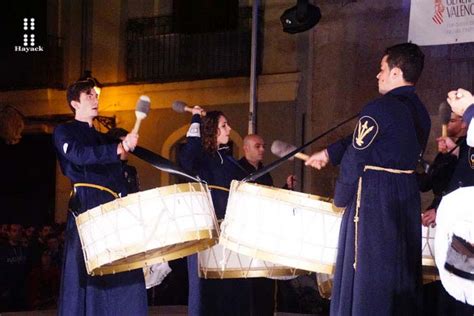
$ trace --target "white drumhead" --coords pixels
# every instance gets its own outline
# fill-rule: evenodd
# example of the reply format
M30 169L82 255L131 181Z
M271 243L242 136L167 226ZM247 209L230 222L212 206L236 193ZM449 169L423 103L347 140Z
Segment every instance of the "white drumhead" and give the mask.
M443 286L449 294L458 300L474 306L474 281L468 280L460 277L446 270L445 266L448 249L450 246L453 234L458 236L470 243L474 243L474 187L460 188L449 194L443 197L442 201L437 210L437 227L435 241L436 264L438 268Z

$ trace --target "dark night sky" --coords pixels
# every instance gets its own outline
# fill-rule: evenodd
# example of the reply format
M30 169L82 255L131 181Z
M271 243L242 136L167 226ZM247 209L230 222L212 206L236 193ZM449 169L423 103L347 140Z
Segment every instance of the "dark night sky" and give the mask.
M27 0L7 0L1 2L0 19L1 40L0 53L0 68L2 71L2 75L0 79L0 88L7 89L21 83L22 78L27 77L36 67L39 63L43 62L47 51L26 53L15 51L15 46L23 46L23 36L27 33L29 40L34 33L35 43L34 47L42 46L44 48L47 43L46 19L47 11L47 1L43 0L25 1ZM23 18L35 18L34 30L30 29L31 24L28 24L28 31L23 29Z

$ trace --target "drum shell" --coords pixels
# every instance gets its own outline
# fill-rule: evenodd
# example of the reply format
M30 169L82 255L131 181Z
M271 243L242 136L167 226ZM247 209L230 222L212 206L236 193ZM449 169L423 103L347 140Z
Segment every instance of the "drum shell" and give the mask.
M333 273L334 265L336 259L338 238L341 219L341 215L328 199L313 195L270 187L257 184L233 181L225 218L221 226L222 230L220 236L219 243L229 249L248 256L303 270L327 273Z
M201 278L212 279L245 278L265 277L273 279L288 280L309 272L302 270L288 267L262 260L246 256L225 248L224 246L217 244L210 248L198 253L198 261L199 275Z
M149 266L155 263L167 261L193 254L216 243L218 234L218 226L209 192L206 186L196 183L187 183L152 189L132 194L101 205L85 212L76 217L76 221L84 255L87 271L90 275L115 273Z

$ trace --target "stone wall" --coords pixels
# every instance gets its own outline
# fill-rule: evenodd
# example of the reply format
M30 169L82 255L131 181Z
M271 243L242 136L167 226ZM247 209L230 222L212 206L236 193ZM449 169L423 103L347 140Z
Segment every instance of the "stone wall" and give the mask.
M339 122L357 112L371 99L378 96L377 81L376 76L379 70L381 58L386 47L407 41L409 22L409 1L391 0L375 1L362 0L343 5L339 2L321 3L322 18L319 24L311 30L313 44L312 93L311 115L308 123L311 127L311 134L316 135L335 125ZM422 47L425 56L425 66L423 74L417 86L417 92L429 110L432 121L430 140L425 155L425 159L432 160L437 152L435 139L440 133L440 125L438 115L438 106L446 97L446 93L453 88L462 87L472 89L474 62L474 43L465 44L429 46ZM330 167L323 171L311 173L313 192L321 195L332 196L338 169ZM355 122L351 122L315 145L312 150L323 148L340 137L352 132ZM423 199L430 199L429 195Z

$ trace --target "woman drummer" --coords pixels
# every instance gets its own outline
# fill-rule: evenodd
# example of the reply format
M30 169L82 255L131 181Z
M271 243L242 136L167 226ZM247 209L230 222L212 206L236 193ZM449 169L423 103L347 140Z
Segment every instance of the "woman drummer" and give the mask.
M247 175L245 171L231 155L228 144L231 128L225 115L219 111L213 111L205 113L201 107L196 106L192 109L193 115L191 124L187 134L187 142L183 147L179 155L179 163L187 172L197 175L215 189L211 191L212 198L217 218L223 220L225 213L231 180L240 180ZM198 274L197 255L188 256L188 274L189 282L188 315L251 315L251 288L250 281L246 279L229 279L219 280L199 278Z

